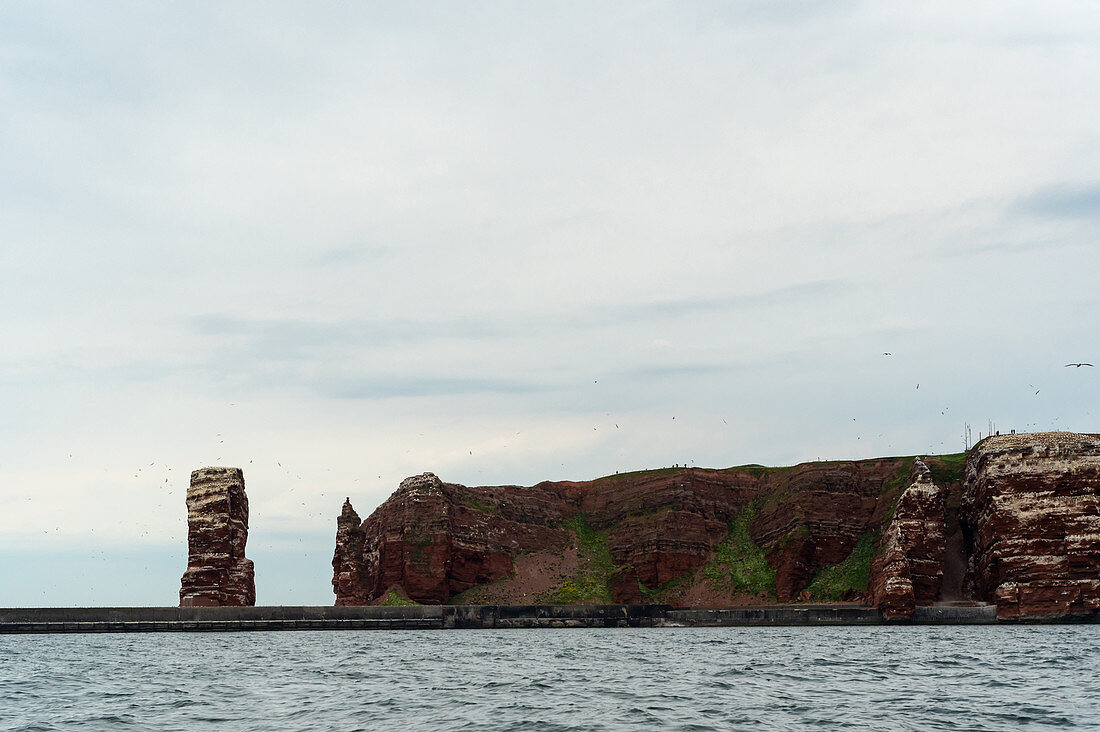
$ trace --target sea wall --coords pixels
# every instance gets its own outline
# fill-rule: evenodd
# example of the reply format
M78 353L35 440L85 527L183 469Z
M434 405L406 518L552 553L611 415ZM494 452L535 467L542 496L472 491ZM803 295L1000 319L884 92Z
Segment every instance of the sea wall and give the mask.
M785 606L729 608L676 608L666 605L642 605L398 606L299 606L52 608L0 608L0 633L179 632L201 632L295 630L572 628L865 625L887 623L876 608L857 606ZM990 608L919 608L912 623L986 623L998 621Z

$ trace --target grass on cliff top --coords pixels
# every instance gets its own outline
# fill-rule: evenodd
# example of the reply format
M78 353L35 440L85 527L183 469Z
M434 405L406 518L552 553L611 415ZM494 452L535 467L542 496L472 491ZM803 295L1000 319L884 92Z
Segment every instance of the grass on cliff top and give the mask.
M679 472L685 468L668 467L662 468L615 473L598 478L593 482L606 481L610 481L641 476L654 475L664 475Z
M561 523L563 528L575 533L578 552L579 566L577 574L549 592L538 597L539 602L554 604L610 604L613 600L609 584L609 579L617 569L607 545L605 532L597 531L590 526L583 514L578 514L572 518Z
M416 602L401 595L394 590L391 589L387 596L380 604L383 606L417 606L421 604Z
M875 531L867 531L860 538L847 558L835 564L827 565L820 569L805 589L809 592L811 602L837 602L850 590L856 593L863 593L867 590L871 565L875 552Z
M931 472L933 482L941 486L951 483L961 483L965 475L967 452L955 453L955 454L928 456L926 462Z
M775 572L768 563L764 551L751 540L749 528L757 513L757 507L752 503L731 523L728 536L716 547L716 555L702 569L703 576L709 581L712 588L717 591L729 591L736 594L762 594L773 598L776 594Z

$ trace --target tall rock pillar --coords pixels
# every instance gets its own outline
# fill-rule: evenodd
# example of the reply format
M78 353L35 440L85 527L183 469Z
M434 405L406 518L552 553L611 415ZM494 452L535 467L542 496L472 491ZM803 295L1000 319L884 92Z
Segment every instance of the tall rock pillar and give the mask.
M892 519L882 539L879 552L872 564L869 581L869 590L872 603L889 619L911 619L918 605L931 605L938 599L942 582L945 551L945 510L943 490L933 482L930 469L917 457L910 472L910 484L898 499Z
M181 582L180 606L241 606L255 605L254 565L245 555L248 527L248 504L242 471L238 468L208 467L192 472L186 499L188 514L188 565Z

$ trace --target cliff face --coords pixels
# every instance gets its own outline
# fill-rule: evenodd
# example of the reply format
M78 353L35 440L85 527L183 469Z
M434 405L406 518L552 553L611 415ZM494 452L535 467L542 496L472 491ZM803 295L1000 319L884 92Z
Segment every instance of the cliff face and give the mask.
M252 561L244 557L248 528L248 504L242 471L237 468L208 467L192 472L186 499L188 514L188 565L181 582L180 606L239 606L255 604L254 569Z
M362 574L364 567L362 560L364 537L360 519L350 503L350 499L346 499L340 516L337 520L336 550L332 564L333 568L332 586L337 598L336 605L366 605L368 599L365 590L365 579Z
M420 602L442 603L454 595L477 585L501 579L512 572L514 556L567 545L568 534L557 526L569 515L561 496L540 486L474 489L442 482L430 472L403 480L396 492L361 526L350 502L346 502L339 524L333 582L338 605L364 604L385 597L391 589Z
M966 488L961 511L962 526L970 549L966 582L976 596L996 603L1000 618L1056 618L1088 615L1100 612L1100 436L1064 433L998 436L984 440L972 449L966 464Z
M337 604L378 603L406 598L419 602L485 604L652 602L701 606L796 602L866 601L879 607L888 618L911 618L916 607L942 600L996 602L1001 617L1050 618L1098 613L1100 603L1100 436L1045 433L990 438L965 455L808 463L787 468L668 469L622 474L584 482L546 482L533 486L465 486L443 482L430 473L404 480L398 490L362 523L348 501L339 519L333 581Z
M546 482L533 486L470 487L442 482L431 473L410 478L358 528L349 502L339 519L333 583L337 605L384 601L393 592L421 603L456 601L514 603L541 601L637 602L649 601L703 604L788 601L795 598L824 566L848 559L862 536L880 524L909 461L898 459L808 464L781 470L753 466L723 470L669 469L611 476L589 482ZM849 588L853 597L866 590L866 566L861 586Z
M917 605L931 605L938 599L944 573L945 539L945 510L943 490L934 483L929 468L919 458L914 463L907 487L897 502L893 517L882 540L880 549L872 564L870 579L870 601L889 619L912 618Z

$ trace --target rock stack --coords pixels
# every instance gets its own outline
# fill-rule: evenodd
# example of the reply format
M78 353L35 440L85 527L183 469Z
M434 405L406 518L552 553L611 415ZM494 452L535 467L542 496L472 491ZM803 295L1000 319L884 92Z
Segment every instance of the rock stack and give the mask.
M248 504L242 471L238 468L209 467L193 471L186 498L188 513L188 565L181 582L180 606L242 606L255 604L254 563L245 557L248 528Z
M332 563L333 569L332 589L337 596L336 605L364 605L368 604L362 573L362 557L364 537L360 519L347 497L343 506L341 514L337 521L336 549Z
M910 484L898 499L892 519L881 541L880 548L871 568L869 587L872 604L878 607L887 619L911 619L918 605L931 605L938 599L942 581L945 550L945 509L942 489L934 484L929 468L919 459L915 459L909 478Z

